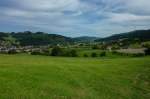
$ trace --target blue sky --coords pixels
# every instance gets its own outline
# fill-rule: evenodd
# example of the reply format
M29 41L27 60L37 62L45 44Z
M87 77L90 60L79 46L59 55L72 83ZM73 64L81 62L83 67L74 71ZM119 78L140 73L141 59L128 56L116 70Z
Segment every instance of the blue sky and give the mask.
M67 36L75 37L80 36L92 36L103 37L118 33L120 33L130 31L137 29L149 29L150 27L150 0L1 0L0 3L0 31L9 32L27 31L29 30L35 32L40 31L50 33L55 33Z

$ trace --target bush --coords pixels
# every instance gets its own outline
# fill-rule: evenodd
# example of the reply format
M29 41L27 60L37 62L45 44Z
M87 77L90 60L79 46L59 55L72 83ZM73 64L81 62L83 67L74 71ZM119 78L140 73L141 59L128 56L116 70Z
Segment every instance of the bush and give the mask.
M146 48L148 49L145 49L145 55L150 55L150 48Z
M97 57L97 53L93 52L91 55L91 57Z
M103 50L107 50L107 45L104 45L104 44L100 46L100 49Z
M14 50L10 50L9 49L8 54L17 54L17 51L13 49Z
M117 51L112 51L112 54L117 54Z
M99 49L99 46L98 45L94 45L93 44L92 49Z
M76 50L63 50L63 53L65 53L61 56L72 57L77 57L78 56Z
M46 55L47 56L51 55L50 51L48 49L44 49L43 51L42 49L42 55Z
M146 48L150 48L150 42L148 43L149 42L145 43L142 45L142 46Z
M41 55L43 54L39 51L33 51L32 50L31 55Z
M100 57L102 57L106 56L106 52L104 51L100 53Z
M73 50L69 51L71 57L77 57L78 55L77 56L77 51L76 50Z
M132 57L141 57L146 55L143 53L137 53L135 54L131 54Z
M73 49L72 50L68 49L64 50L66 49L62 49L58 47L54 47L51 52L51 56L60 56L73 57L77 57L78 55L77 56L77 51Z
M88 57L88 55L86 53L82 56L87 57Z
M63 52L61 48L59 47L54 47L51 52L51 56L62 56L63 54Z

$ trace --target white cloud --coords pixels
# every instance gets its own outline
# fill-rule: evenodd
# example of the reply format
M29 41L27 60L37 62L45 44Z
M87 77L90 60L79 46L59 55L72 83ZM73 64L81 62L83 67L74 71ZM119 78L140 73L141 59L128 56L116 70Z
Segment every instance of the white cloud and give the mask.
M128 11L135 13L139 13L150 14L150 1L148 0L127 0L126 3L126 5L128 9Z
M66 10L73 11L77 11L84 10L86 9L82 9L82 8L86 8L87 11L87 8L90 8L85 4L83 3L79 0L18 0L20 1L16 0L13 0L17 6L18 7L21 9L22 9L30 11L30 10L33 11L56 11L54 12L59 11L59 12L62 11Z
M138 21L148 21L146 20L150 21L150 16L142 15L138 15L127 13L109 13L108 16L110 19L107 19L113 22L125 22Z
M58 33L59 32L70 32L70 34L75 33L83 33L82 35L86 35L85 33L91 33L91 35L110 35L108 34L115 32L115 34L118 28L118 32L123 32L127 30L131 30L133 28L131 28L133 24L139 26L138 28L140 29L143 27L148 27L150 26L149 21L150 23L150 1L148 0L4 0L6 5L9 1L13 4L8 4L8 6L1 6L2 4L1 2L0 7L0 11L1 15L0 18L0 22L2 21L6 23L11 23L15 22L15 24L21 25L25 27L29 26L30 27L41 29L41 31L50 31ZM64 13L65 11L72 12L71 14ZM122 26L126 24L126 27ZM101 33L103 34L98 34Z

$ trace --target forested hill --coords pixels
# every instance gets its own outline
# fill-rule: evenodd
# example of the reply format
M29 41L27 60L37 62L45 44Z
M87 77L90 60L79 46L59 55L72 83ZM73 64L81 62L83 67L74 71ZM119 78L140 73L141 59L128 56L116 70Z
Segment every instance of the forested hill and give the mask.
M36 46L42 45L46 45L51 44L49 45L58 44L66 44L76 42L90 42L96 40L94 41L98 42L105 41L117 41L122 39L131 40L136 40L134 39L141 41L141 42L144 41L150 41L150 29L148 30L138 30L126 33L118 34L108 37L95 40L95 39L97 38L95 37L82 37L74 38L66 37L61 35L53 34L49 34L41 32L39 32L33 33L29 31L23 32L13 33L15 32L11 33L8 33L0 32L0 46L2 42L3 41L7 41L4 43L8 43L8 42L12 44L16 43L23 46L34 45L38 45Z
M54 34L49 34L41 32L39 32L33 33L28 31L26 32L12 33L8 33L0 32L0 40L3 41L7 40L9 37L9 41L11 39L16 40L14 41L21 43L19 44L24 46L28 45L45 45L52 44L56 44L60 43L61 44L74 42L73 41L71 38L60 35Z
M99 39L95 40L96 42L105 41L116 41L122 39L129 39L130 40L137 39L141 41L146 41L150 40L150 29L148 30L139 30L133 31L126 33L116 34L109 37Z
M97 37L93 37L85 36L80 36L82 37L77 37L72 39L76 42L84 42L82 43L86 42L84 43L89 42L94 42L94 40L99 39Z

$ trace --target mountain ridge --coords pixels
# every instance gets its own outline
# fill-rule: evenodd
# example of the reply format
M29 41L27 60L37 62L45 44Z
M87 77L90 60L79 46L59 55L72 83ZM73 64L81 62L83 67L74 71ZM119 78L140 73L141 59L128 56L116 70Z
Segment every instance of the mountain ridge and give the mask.
M76 37L72 39L76 42L84 42L82 43L86 42L84 43L89 42L95 42L93 41L99 38L97 37L93 37L95 36L91 37L93 36L79 36L81 37Z
M12 32L13 33L8 33L0 32L0 40L2 41L6 40L4 39L10 36L15 39L17 39L15 40L21 43L19 44L23 46L34 45L41 45L56 44L60 43L62 44L67 43L71 43L73 42L72 38L63 36L62 35L54 34L50 34L42 32L37 32L35 33L28 31L24 32L20 32L16 33Z
M137 30L129 32L117 34L115 34L111 36L99 39L95 40L97 42L103 42L116 41L122 39L138 39L142 41L146 41L150 40L150 29L146 30Z

